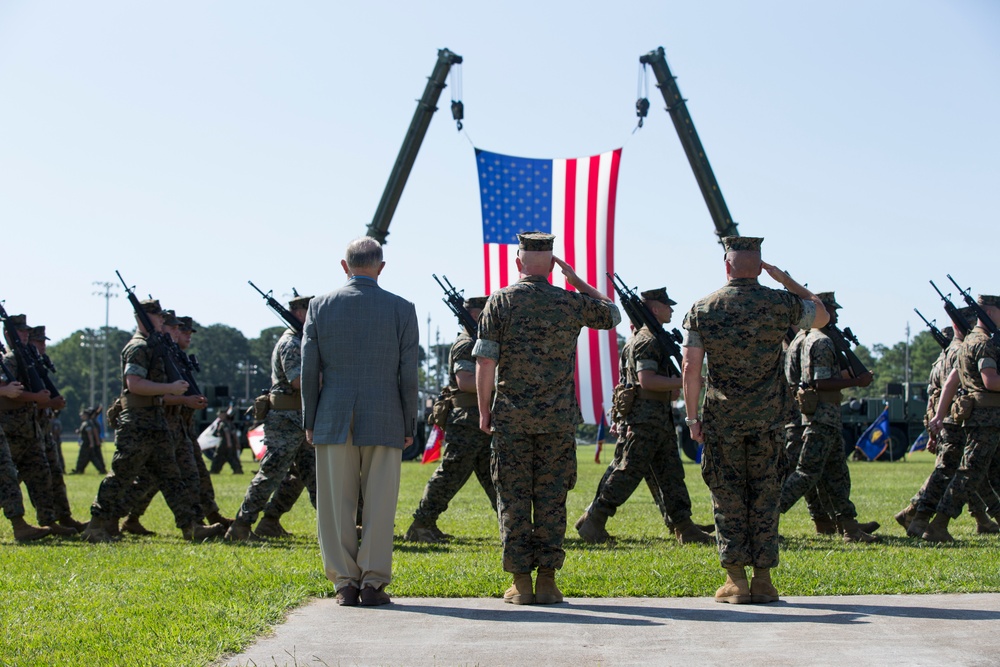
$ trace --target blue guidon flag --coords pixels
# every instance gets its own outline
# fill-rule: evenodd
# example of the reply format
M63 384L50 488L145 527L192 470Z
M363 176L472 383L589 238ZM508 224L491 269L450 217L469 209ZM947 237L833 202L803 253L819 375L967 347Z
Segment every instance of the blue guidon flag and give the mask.
M888 405L886 405L883 411L861 436L856 444L856 448L862 452L869 461L874 461L885 451L889 443L889 439L890 425L888 411Z
M555 234L554 254L569 263L580 277L614 299L612 284L605 274L614 272L613 262L615 202L621 152L621 148L594 156L568 159L538 159L508 156L476 149L483 217L483 242L485 294L490 294L518 280L515 262L519 232L537 231ZM605 406L610 406L613 389L618 380L616 332L584 329L579 337L575 375L577 395L584 422L597 425ZM549 278L554 285L572 290L557 270Z

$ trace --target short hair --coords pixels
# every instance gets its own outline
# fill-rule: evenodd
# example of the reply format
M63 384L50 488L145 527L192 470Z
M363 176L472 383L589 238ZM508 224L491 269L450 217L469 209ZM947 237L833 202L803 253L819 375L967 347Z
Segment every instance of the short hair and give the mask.
M530 251L519 249L518 254L521 261L524 272L531 275L546 275L551 271L553 251Z
M366 236L353 240L348 246L345 259L347 264L350 268L361 269L375 269L379 267L383 260L383 253L381 244L375 239L371 237Z
M731 251L726 254L726 260L730 263L734 277L755 277L760 274L761 266L761 253L756 251Z

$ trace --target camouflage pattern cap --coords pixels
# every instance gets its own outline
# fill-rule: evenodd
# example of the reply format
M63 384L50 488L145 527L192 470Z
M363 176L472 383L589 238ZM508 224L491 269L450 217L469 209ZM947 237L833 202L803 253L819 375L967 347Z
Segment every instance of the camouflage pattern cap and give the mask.
M838 309L843 308L840 304L836 302L835 293L831 291L832 292L820 292L815 295L821 300L824 305L831 308Z
M484 309L488 298L487 296L479 296L477 297L470 297L465 299L464 304L465 309Z
M37 326L30 328L29 341L35 341L42 342L50 339L46 335L46 328L43 324L42 326Z
M761 237L729 236L721 239L726 252L747 251L760 252L762 243L764 239Z
M1000 307L1000 296L990 295L984 295L982 294L978 296L977 301L980 306L989 306Z
M641 292L640 295L644 300L651 301L658 301L670 306L676 305L676 302L669 298L665 287L664 287L654 289Z
M289 301L289 310L303 309L307 309L309 302L315 297L311 296L297 296Z
M530 251L553 251L554 235L542 232L533 231L522 233L517 235L519 242L519 249Z
M189 316L182 316L177 318L178 322L178 327L180 331L187 332L195 333L196 331L193 327L193 318Z
M179 325L179 321L174 310L170 309L161 311L164 319L163 324L165 325L163 326L176 327Z
M27 325L26 315L22 314L12 315L8 316L8 321L15 329L20 330L29 330L32 328Z
M140 301L140 307L148 314L158 315L163 313L160 303L157 299L148 299Z

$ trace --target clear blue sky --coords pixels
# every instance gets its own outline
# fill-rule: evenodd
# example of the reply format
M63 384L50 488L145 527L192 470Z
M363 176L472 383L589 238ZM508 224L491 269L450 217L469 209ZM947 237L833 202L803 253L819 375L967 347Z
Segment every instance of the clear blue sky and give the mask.
M866 344L899 342L907 322L920 331L913 307L944 321L928 278L943 286L948 271L977 291L1000 293L996 264L997 213L1000 188L1000 4L989 0L845 2L620 2L389 3L267 2L155 3L117 2L45 3L8 0L0 4L0 221L5 236L0 293L10 313L25 312L57 341L78 328L103 325L104 301L93 295L92 281L115 280L115 268L146 294L204 323L227 322L251 336L276 323L246 280L283 294L327 292L342 283L341 252L369 223L439 47L463 55L467 134L483 149L538 158L590 155L624 145L617 212L616 269L642 289L664 285L679 303L675 326L691 302L723 284L723 268L711 221L656 88L646 127L632 136L639 55L663 45L741 234L765 236L764 256L818 291L836 289L843 319ZM483 290L479 204L472 146L449 119L449 88L444 94L390 229L383 286L415 302L423 329L428 313L447 342L457 329L430 275L443 273L470 295ZM131 327L128 303L122 297L111 302L111 325Z

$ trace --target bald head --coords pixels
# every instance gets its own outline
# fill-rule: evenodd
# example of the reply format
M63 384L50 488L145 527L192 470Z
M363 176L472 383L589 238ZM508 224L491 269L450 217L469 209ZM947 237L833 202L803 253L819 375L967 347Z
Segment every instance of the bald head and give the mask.
M537 275L546 276L552 271L554 264L553 251L537 251L519 250L517 261L519 272L526 275Z
M760 274L762 270L761 259L761 253L758 251L731 251L725 254L725 261L727 269L727 273L730 278L757 278Z

